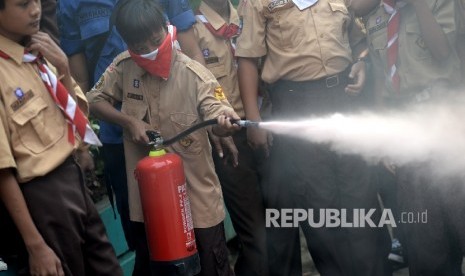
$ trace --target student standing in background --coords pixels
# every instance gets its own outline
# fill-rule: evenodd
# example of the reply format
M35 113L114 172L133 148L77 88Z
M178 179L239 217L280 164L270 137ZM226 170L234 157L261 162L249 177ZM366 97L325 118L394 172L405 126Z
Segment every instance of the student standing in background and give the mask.
M84 114L87 110L87 103L84 95L71 78L67 57L47 34L39 31L41 12L40 1L0 0L0 187L0 200L5 206L21 237L25 247L10 248L12 252L19 254L19 273L38 275L123 275L114 251L107 238L104 226L92 201L87 193L80 166L89 170L92 162L85 162L91 160L86 143L101 144L91 129L88 121ZM2 232L2 249L14 239L15 235L4 236ZM8 227L8 220L2 216L1 232Z
M235 274L239 276L245 275L268 276L268 267L266 245L265 216L260 183L262 179L262 168L264 160L264 153L259 150L254 150L248 145L246 129L242 129L227 139L233 140L232 149L228 146L213 144L216 149L220 148L224 149L221 156L214 152L213 157L215 168L220 180L226 205L230 214L232 222L240 243L240 249L235 266ZM227 99L241 118L246 119L240 95L237 73L237 61L234 55L236 38L240 33L240 21L236 10L229 0L203 0L197 12L197 24L193 25L198 44L203 54L206 66L213 74L223 89Z
M262 120L257 106L259 77L257 62L259 58L265 57L261 77L267 85L271 101L273 120L296 120L316 116L322 116L339 112L344 113L353 111L360 107L359 94L365 82L365 64L360 55L366 48L364 36L356 24L351 10L343 0L294 1L284 0L250 1L244 0L239 3L238 11L243 23L242 32L237 41L236 55L239 59L239 82L246 118L255 121ZM372 171L360 157L352 155L341 155L331 151L328 145L317 144L290 137L275 135L271 146L266 132L260 129L247 128L248 138L253 148L262 148L270 151L270 173L265 181L267 190L266 207L281 210L285 208L296 208L313 209L316 214L325 208L346 209L350 218L354 209L379 209L377 190L372 181ZM321 275L349 275L353 276L372 275L390 275L386 261L389 250L388 234L386 228L311 228L308 223L301 223L311 255ZM277 228L269 227L267 232L270 275L302 275L298 228Z
M375 90L380 108L391 110L401 110L414 106L419 106L436 102L447 101L452 91L457 88L460 78L460 60L455 49L458 32L458 23L456 1L446 0L416 0L402 1L356 0L357 7L373 7L372 11L364 14L369 48L375 74ZM460 177L439 177L433 173L433 163L426 161L404 165L393 169L397 183L399 212L419 214L427 211L427 223L407 223L402 225L405 239L402 243L407 252L410 275L435 276L462 276L461 267L465 246L464 230L465 222L463 215L465 211L465 188Z

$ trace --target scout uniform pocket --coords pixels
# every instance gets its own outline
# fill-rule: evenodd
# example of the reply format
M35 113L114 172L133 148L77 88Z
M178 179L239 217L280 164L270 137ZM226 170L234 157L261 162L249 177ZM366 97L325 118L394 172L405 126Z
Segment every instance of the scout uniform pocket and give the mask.
M64 124L56 122L56 118L49 116L47 109L56 107L49 107L45 101L40 96L32 97L29 102L12 114L12 119L15 124L21 143L32 152L37 154L42 152L56 143L64 134ZM51 114L56 114L52 112Z

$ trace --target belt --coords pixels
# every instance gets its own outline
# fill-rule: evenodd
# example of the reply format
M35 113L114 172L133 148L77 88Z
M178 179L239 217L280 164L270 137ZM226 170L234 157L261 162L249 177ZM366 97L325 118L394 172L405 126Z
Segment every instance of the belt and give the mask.
M330 76L315 80L307 81L314 85L322 87L331 88L336 87L340 85L347 85L348 81L348 76L350 72L352 66L348 66L345 70L339 73Z
M277 81L269 86L271 91L275 88L284 85L290 89L294 88L299 89L305 89L320 90L327 89L336 88L340 86L344 86L345 87L348 83L348 76L352 66L348 66L345 70L336 74L315 80L301 81L281 80Z

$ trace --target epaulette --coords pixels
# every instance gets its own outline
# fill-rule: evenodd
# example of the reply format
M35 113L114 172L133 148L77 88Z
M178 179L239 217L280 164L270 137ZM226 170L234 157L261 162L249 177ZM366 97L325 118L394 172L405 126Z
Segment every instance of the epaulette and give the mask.
M125 51L117 55L114 59L112 63L115 65L117 65L124 60L130 58L130 55L128 51Z
M198 62L194 60L190 60L186 62L186 67L190 69L192 71L204 82L208 82L212 80L213 79L215 79L212 73Z

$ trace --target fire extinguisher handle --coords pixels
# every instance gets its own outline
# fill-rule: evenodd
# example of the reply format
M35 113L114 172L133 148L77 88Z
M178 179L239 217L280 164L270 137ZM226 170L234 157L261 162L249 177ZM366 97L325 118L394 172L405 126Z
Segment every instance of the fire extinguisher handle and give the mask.
M146 134L148 137L150 142L149 143L150 145L161 146L163 143L163 139L160 133L156 131L151 130L147 130L146 133Z

